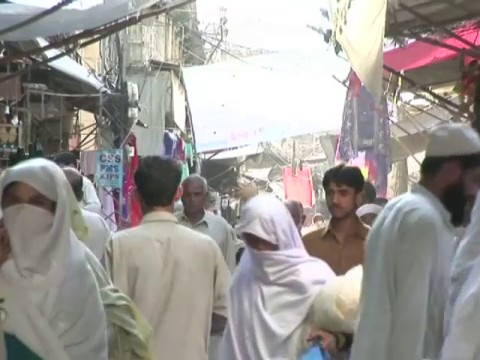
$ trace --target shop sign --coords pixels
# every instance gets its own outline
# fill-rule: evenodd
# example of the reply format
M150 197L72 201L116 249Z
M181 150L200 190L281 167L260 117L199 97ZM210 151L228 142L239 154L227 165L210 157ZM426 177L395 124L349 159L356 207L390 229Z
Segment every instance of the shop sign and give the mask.
M101 150L97 151L96 170L96 183L97 187L123 188L123 154L122 150L115 150Z

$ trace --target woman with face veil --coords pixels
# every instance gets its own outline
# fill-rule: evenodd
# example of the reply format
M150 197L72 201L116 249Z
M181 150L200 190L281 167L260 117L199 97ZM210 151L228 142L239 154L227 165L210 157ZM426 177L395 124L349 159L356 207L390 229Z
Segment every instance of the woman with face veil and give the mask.
M302 354L310 329L315 323L314 309L317 295L322 285L336 276L324 261L310 257L305 250L298 231L287 209L275 196L255 196L247 202L242 211L242 215L238 230L242 235L247 246L234 277L229 296L228 315L228 324L220 348L220 359L229 360L298 359Z
M2 324L6 345L8 359L27 359L17 353L21 348L20 344L27 348L36 355L30 358L49 360L68 360L107 359L107 340L106 319L93 273L86 264L84 248L71 229L75 225L74 196L70 186L61 169L52 162L44 159L36 159L26 161L6 170L0 181L0 193L4 224L10 240L11 256L0 269L0 285L4 298L3 309L5 318Z

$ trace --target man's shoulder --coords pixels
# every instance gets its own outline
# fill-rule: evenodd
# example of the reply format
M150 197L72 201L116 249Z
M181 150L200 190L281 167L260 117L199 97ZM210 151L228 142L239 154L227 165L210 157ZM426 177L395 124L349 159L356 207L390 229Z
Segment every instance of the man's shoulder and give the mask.
M386 206L384 210L386 215L401 219L403 224L408 224L412 222L424 221L429 222L435 221L438 219L438 215L433 205L420 194L409 192L402 195Z
M211 224L224 227L229 229L233 227L220 215L215 214L211 212L207 211L205 214L205 221L206 219L207 223L211 223Z
M173 215L178 219L176 220L181 221L186 220L185 216L183 212L176 212Z
M175 224L170 224L168 227L168 231L162 231L162 229L166 224L159 222L155 224L155 228L153 228L148 224L141 224L135 227L119 231L113 235L113 240L121 242L135 241L136 243L140 243L141 239L163 239L171 238L175 241L184 243L187 242L206 243L209 247L211 243L216 244L215 241L208 236L179 223Z
M176 235L188 240L193 240L214 241L211 237L201 232L179 223L174 227L175 233Z
M371 230L371 227L360 220L359 228L360 230L361 235L365 238L366 238Z
M328 230L328 225L324 225L320 227L319 227L314 230L310 232L309 232L302 237L303 241L306 242L316 241L323 238Z

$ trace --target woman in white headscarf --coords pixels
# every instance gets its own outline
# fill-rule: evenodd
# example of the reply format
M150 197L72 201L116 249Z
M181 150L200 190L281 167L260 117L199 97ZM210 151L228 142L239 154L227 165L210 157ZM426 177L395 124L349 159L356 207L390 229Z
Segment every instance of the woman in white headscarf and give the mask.
M316 324L315 304L318 293L323 284L335 278L335 274L325 262L308 256L297 229L285 205L272 196L263 195L250 199L244 207L238 230L242 235L247 246L238 268L234 276L229 296L228 315L228 324L220 348L220 360L251 360L298 359L306 347L306 340L312 327Z
M85 249L71 229L75 226L75 213L71 207L77 205L69 183L60 168L52 162L44 159L35 159L26 161L6 170L0 182L0 193L4 224L10 240L11 256L0 269L0 288L4 296L3 309L6 315L2 325L6 336L16 339L43 360L66 360L107 359L107 330L105 313L103 309L94 275L85 260ZM18 355L12 354L19 346L9 348L7 341L8 359L19 359Z

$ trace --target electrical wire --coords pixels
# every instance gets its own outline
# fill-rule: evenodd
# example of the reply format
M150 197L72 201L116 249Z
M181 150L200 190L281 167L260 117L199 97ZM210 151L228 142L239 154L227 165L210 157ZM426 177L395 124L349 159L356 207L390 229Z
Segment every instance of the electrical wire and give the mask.
M94 37L107 32L109 36L130 26L138 24L144 20L152 17L161 15L167 12L171 11L195 1L196 0L177 0L168 3L155 10L151 10L145 13L133 15L130 14L122 18L92 29L86 29L74 35L69 36L60 41L51 43L45 46L36 48L28 51L9 55L2 58L0 58L0 63L6 63L25 58L29 56L40 55L49 50L60 48L65 46L74 45L78 41Z
M43 11L25 20L13 25L3 29L0 29L0 36L2 36L17 30L23 27L27 26L52 14L60 10L64 7L69 5L78 0L63 0L58 3L50 8Z
M125 28L136 24L148 18L159 15L172 10L176 7L183 6L195 0L179 0L174 3L170 3L156 10L134 17L130 17L117 23L110 25L102 31L97 33L98 35L76 46L66 50L56 55L44 60L35 62L24 69L0 78L0 83L4 82L27 73L31 70L59 59L65 56L75 52L80 49L93 44L103 39L108 37L114 33L124 29ZM41 52L40 49L44 49L51 46L46 46L35 50Z

